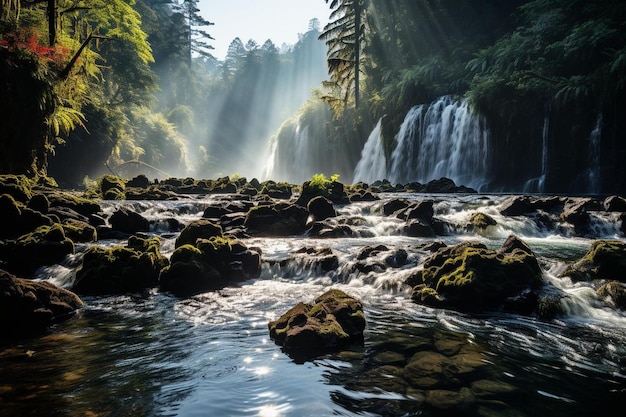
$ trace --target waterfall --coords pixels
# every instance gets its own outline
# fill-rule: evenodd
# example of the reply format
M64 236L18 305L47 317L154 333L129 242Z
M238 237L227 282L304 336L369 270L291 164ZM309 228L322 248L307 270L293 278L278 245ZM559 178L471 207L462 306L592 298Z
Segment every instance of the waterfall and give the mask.
M361 181L366 183L370 183L379 180L385 179L387 174L385 154L381 136L382 117L376 125L370 134L365 144L361 153L361 157L355 168L353 178L354 183Z
M542 143L541 166L541 177L531 179L526 182L523 189L524 193L545 193L545 182L548 165L548 150L549 128L549 117L546 113L542 130Z
M396 137L396 146L392 153L388 180L398 183L404 183L416 181L425 182L442 177L447 177L453 180L459 185L464 185L478 189L485 184L488 166L487 160L489 135L483 121L471 112L466 100L456 101L447 95L428 106L422 105L413 107L407 114Z
M600 149L601 133L603 117L600 112L597 117L595 126L591 132L589 139L588 174L587 172L588 192L593 193L598 193L600 190Z

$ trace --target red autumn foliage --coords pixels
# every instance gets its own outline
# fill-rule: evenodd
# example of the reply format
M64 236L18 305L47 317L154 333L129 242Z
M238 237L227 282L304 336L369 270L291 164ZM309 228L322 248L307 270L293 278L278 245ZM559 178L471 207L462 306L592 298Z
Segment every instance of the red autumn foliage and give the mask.
M5 33L0 40L0 47L7 48L12 51L28 51L30 54L35 55L40 62L49 63L53 63L61 66L65 64L70 54L70 50L67 46L59 44L52 47L46 45L45 41L40 33L34 32L28 29L22 29L17 32Z

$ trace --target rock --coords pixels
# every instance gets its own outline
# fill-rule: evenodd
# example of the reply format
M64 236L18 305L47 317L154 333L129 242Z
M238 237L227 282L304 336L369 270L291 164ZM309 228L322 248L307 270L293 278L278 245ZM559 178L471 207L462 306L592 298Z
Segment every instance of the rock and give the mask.
M326 180L324 179L320 181L307 181L302 184L302 191L296 203L306 208L308 204L314 197L321 196L326 198L335 204L346 204L350 201L344 186L341 182L334 180Z
M454 181L448 178L442 177L442 178L428 182L424 187L422 192L427 193L476 193L476 191L468 187L462 186L457 186Z
M302 248L295 252L295 257L292 261L300 260L300 263L304 263L307 269L318 270L323 273L338 269L339 263L338 257L334 254L330 248ZM290 264L290 261L286 262Z
M180 297L186 297L223 288L233 282L259 277L261 269L261 256L257 251L249 250L241 241L215 236L208 239L199 238L195 242L195 246L187 243L180 246L176 249L170 258L170 265L163 270L160 275L160 291L169 292Z
M72 193L68 192L54 191L55 192L45 194L50 202L51 209L57 207L62 207L70 209L84 216L88 216L102 212L100 205L89 199L80 197Z
M68 238L74 242L93 242L97 241L97 235L96 228L87 223L78 220L70 219L65 219L62 224L63 229L67 238Z
M149 179L144 174L140 174L127 182L126 187L144 188L148 188L148 187L150 183Z
M175 247L177 248L187 244L195 246L198 239L209 239L213 237L222 237L223 233L222 227L206 219L200 219L191 222L182 230L175 243Z
M126 198L124 193L126 186L125 182L122 178L112 175L105 175L99 179L100 185L100 191L103 199L108 200L122 200Z
M467 242L441 249L427 259L421 272L421 284L414 286L412 296L414 301L432 306L454 308L467 311L481 311L500 307L505 299L521 293L529 288L539 288L542 284L542 272L537 260L525 243L512 236L499 251L490 250L481 244ZM419 277L412 282L419 281Z
M472 391L468 388L464 387L458 391L442 390L437 390L427 391L425 400L425 404L436 409L444 411L448 413L465 413L476 407L476 399Z
M4 194L8 194L15 200L24 203L31 199L32 195L33 182L24 175L18 175L6 174L4 175L0 175L0 195Z
M376 201L380 200L380 198L368 190L360 190L350 195L349 200L351 203L358 202L363 202Z
M50 218L37 211L24 207L20 208L15 200L8 194L4 194L0 196L0 238L15 238L33 231L40 226L51 226L53 222Z
M566 203L562 213L560 215L560 219L573 225L578 233L583 233L588 230L590 222L590 216L586 209L592 199L576 199L574 200L570 200Z
M405 227L404 231L407 236L416 237L434 237L436 234L432 227L428 222L421 219L415 219L409 221Z
M626 212L626 199L622 197L618 196L609 196L603 201L604 210L608 212Z
M384 215L387 216L393 215L397 213L402 210L404 210L410 206L410 202L405 199L397 198L399 199L393 199L388 201L383 204L382 210Z
M18 278L3 270L0 270L0 332L4 341L13 337L33 334L44 330L56 322L69 318L79 309L83 307L83 303L77 295L67 290L58 287L46 281L34 281Z
M315 221L325 220L325 219L338 216L333 206L333 203L328 199L321 196L317 196L312 198L307 205L307 209L313 217Z
M513 196L502 202L500 206L500 213L505 216L517 216L532 213L537 210L533 203L533 198L529 196Z
M626 310L626 287L624 284L617 281L611 281L598 288L597 293L600 298L607 299L617 308L622 310Z
M82 265L77 269L73 290L80 294L99 295L126 294L140 292L157 286L160 272L168 264L168 260L160 254L160 240L156 238L143 239L132 235L125 247L119 246L111 248L106 248L95 246L90 247L84 254Z
M360 301L339 290L334 289L328 291L316 299L314 304L299 303L284 314L277 320L268 323L270 336L275 343L282 346L288 352L308 353L314 355L339 348L350 342L362 341L363 333L366 323L362 305Z
M133 210L121 206L119 209L115 211L109 220L112 229L131 234L139 232L146 232L150 231L150 222L141 215Z
M31 209L39 212L42 214L47 214L50 208L50 202L47 197L43 194L35 194L28 203L27 207Z
M587 281L597 279L615 280L622 282L626 282L626 242L615 240L597 240L592 243L588 252L579 260L573 264L568 266L560 275L569 277L574 281Z
M483 213L478 212L473 214L469 220L467 227L471 230L483 230L490 226L496 225L497 223L492 217L488 215Z
M621 228L622 234L626 236L626 213L622 213L619 220L621 223Z
M501 399L506 396L514 396L518 394L518 389L513 385L500 381L483 379L472 382L471 388L475 396L481 399Z
M6 269L20 273L29 273L42 266L51 265L59 263L68 255L74 253L74 245L72 241L66 237L62 226L58 224L50 226L40 226L32 232L21 236L15 241L8 242L2 252L6 262Z
M273 198L282 199L290 199L293 193L291 185L286 183L277 183L273 181L266 181L263 182L259 191L261 195L262 194L269 196Z
M309 213L304 207L297 204L280 203L275 204L252 207L248 212L244 224L251 234L252 233L263 235L276 236L286 236L304 233Z

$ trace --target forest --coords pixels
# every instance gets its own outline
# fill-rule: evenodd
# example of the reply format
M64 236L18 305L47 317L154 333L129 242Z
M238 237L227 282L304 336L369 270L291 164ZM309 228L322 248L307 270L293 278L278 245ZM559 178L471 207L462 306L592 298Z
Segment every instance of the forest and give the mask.
M363 0L327 0L330 22L323 29L314 18L294 46L279 48L269 39L264 44L234 38L223 62L211 55L211 23L200 16L197 1L151 0L78 1L74 0L22 1L2 0L0 12L0 142L0 172L52 178L68 187L111 171L128 177L143 171L150 177L185 176L208 178L227 175L270 176L294 182L311 176L303 167L351 180L365 142L377 122L381 120L381 143L389 162L405 116L414 106L431 103L445 96L466 101L488 127L489 145L484 189L491 191L520 191L529 179L540 177L541 187L529 191L565 193L613 193L626 191L626 151L624 110L626 106L626 4L616 0L512 0L398 0L382 2ZM294 140L305 131L309 139L305 147ZM597 132L599 140L590 142L591 133Z

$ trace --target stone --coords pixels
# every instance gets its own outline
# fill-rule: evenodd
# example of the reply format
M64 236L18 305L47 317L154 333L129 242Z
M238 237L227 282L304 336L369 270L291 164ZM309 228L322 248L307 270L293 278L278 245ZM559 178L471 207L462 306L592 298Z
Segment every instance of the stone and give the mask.
M97 235L96 228L85 222L68 218L63 221L62 227L67 237L74 242L93 242L97 241Z
M619 196L610 196L605 199L603 203L604 210L608 212L626 212L626 198Z
M528 289L540 288L543 284L542 272L537 260L528 245L511 236L499 251L487 249L483 244L466 242L439 250L425 261L423 270L417 273L418 277L413 277L412 282L418 282L421 274L421 283L413 287L412 297L414 301L435 307L454 308L465 311L481 311L497 308L509 297L519 294Z
M45 281L34 281L18 278L4 270L0 270L0 331L3 341L13 337L33 334L43 331L53 324L70 317L79 309L83 307L83 303L76 294Z
M598 288L597 293L600 298L606 299L611 303L617 308L622 310L626 310L626 287L623 283L616 281L611 281L604 284Z
M469 220L467 227L472 230L483 230L490 226L497 225L497 222L490 216L484 213L478 212L472 215Z
M626 242L615 240L596 240L591 245L590 249L581 259L567 267L560 275L562 277L568 276L574 281L587 281L597 279L615 280L621 282L626 282Z
M108 295L134 293L141 292L158 286L159 274L170 262L160 254L160 240L156 238L145 239L132 235L128 240L127 245L108 248L93 246L85 251L82 264L77 270L73 290L79 294L92 295Z
M338 216L334 208L331 200L321 196L317 196L312 198L307 205L307 209L315 221L325 220L325 219Z
M119 209L115 211L109 220L112 229L131 234L139 232L146 232L150 231L150 222L140 214L130 209L121 206Z
M191 222L182 230L175 242L175 247L177 248L187 244L195 246L197 239L209 239L213 237L221 237L223 233L222 227L207 219L200 219Z
M413 219L408 222L405 226L404 231L407 236L414 237L432 237L436 236L435 232L432 226L427 222L421 219Z
M285 236L301 234L306 230L306 226L309 213L303 206L281 202L276 204L255 206L248 211L244 225L251 234L274 236Z
M288 352L309 353L315 355L331 350L335 350L351 342L357 341L362 342L363 333L366 323L363 307L360 301L340 290L332 289L315 299L314 304L299 303L281 316L278 320L272 321L268 324L270 336L275 343L282 346Z
M534 205L534 199L529 196L512 196L500 204L500 213L505 216L518 216L532 213L536 211L536 207Z
M476 406L476 399L472 391L468 388L464 387L458 391L444 390L435 390L427 391L425 401L426 404L436 409L454 413L467 412Z

